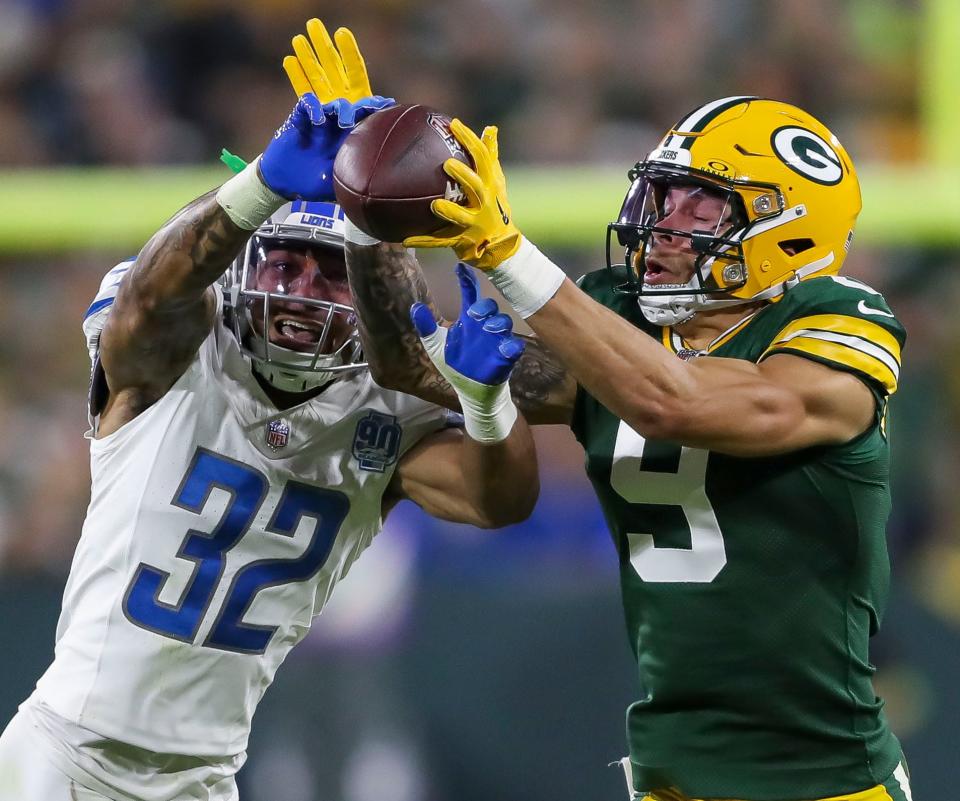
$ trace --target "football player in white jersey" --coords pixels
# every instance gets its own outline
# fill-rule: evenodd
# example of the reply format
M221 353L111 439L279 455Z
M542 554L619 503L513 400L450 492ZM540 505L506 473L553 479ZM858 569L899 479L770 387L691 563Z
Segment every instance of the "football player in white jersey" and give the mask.
M345 268L342 213L330 202L332 163L338 145L359 118L389 104L366 87L351 101L324 103L307 93L258 159L217 190L188 204L153 236L136 259L108 272L85 325L94 366L91 394L91 500L65 593L54 662L0 738L0 801L233 801L237 796L234 775L242 767L253 711L290 648L302 639L337 583L376 535L392 502L407 497L438 517L492 528L529 515L539 487L530 432L511 401L507 378L523 347L491 300L478 300L476 282L468 268L458 268L464 300L461 318L446 334L424 305L415 309L421 335L442 375L462 393L465 435L438 406L377 387L362 367ZM338 32L337 42L354 89L367 79L350 33Z

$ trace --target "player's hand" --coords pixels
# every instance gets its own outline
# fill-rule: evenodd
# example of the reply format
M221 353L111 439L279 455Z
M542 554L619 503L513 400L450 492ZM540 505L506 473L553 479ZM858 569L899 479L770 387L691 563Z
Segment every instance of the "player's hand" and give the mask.
M489 390L507 381L514 365L524 351L525 343L512 333L512 318L501 313L493 298L479 298L479 286L475 273L461 262L456 269L461 291L461 310L458 320L449 328L438 326L429 307L422 303L415 303L411 308L411 318L428 354L441 373L454 387L461 396L466 392L479 396L489 395Z
M306 23L308 38L300 33L291 41L296 55L288 55L282 62L294 91L300 96L312 92L323 103L342 98L354 103L373 95L364 61L352 32L343 26L334 33L336 45L319 19L313 18Z
M391 99L376 96L363 98L355 103L343 98L323 102L314 94L309 92L300 97L290 116L278 130L262 154L259 166L260 176L270 190L290 200L301 199L312 201L334 201L333 178L333 163L340 145L356 124L370 114L393 103Z
M443 164L445 172L459 184L468 199L465 206L443 199L434 200L431 206L434 215L452 224L432 235L410 237L402 243L408 247L451 247L459 258L485 271L491 271L516 252L521 242L521 234L512 221L510 204L507 199L505 177L498 159L497 127L487 126L480 138L461 121L453 119L450 129L472 158L475 170L455 159L449 159Z

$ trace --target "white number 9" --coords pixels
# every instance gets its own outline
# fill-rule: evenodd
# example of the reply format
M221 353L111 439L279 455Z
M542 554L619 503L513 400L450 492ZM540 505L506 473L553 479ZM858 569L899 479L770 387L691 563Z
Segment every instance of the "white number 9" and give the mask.
M631 565L645 582L676 582L709 583L717 576L727 562L723 538L716 516L705 491L705 477L709 451L682 447L677 471L668 473L642 470L641 461L646 443L645 439L621 420L616 440L611 471L611 486L626 502L680 507L690 529L691 548L656 547L653 533L627 533Z

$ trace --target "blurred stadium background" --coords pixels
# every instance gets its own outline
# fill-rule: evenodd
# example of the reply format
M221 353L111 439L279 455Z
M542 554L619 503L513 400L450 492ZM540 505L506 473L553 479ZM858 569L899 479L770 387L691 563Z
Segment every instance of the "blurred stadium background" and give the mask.
M228 176L216 161L221 145L248 158L257 154L294 101L279 63L309 15L356 31L377 92L436 106L475 126L497 123L516 216L523 230L576 276L603 263L604 225L619 209L627 168L651 148L664 128L705 99L742 92L775 97L803 106L827 122L847 146L863 176L864 212L847 271L882 290L909 330L901 389L892 406L895 506L889 530L895 585L883 631L875 640L878 686L911 764L916 801L957 798L960 706L960 329L960 174L955 156L960 119L960 5L953 0L465 0L355 0L351 3L205 0L1 0L0 10L0 447L0 724L5 724L50 659L61 591L89 496L84 407L88 364L80 331L81 316L104 270L131 253L179 206ZM531 521L495 535L438 523L402 505L307 640L287 661L258 713L242 785L244 801L488 801L492 798L561 801L625 798L619 771L606 766L623 754L623 713L636 688L619 605L615 555L581 466L582 454L566 430L540 429L543 496ZM429 262L431 284L449 309L454 291L447 258Z

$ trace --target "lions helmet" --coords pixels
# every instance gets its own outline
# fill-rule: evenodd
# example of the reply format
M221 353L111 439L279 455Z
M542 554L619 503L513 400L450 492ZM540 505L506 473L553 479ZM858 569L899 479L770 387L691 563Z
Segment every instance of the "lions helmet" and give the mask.
M616 222L607 227L607 265L615 277L617 291L636 295L646 319L661 325L673 325L689 319L699 311L758 301L776 301L794 283L815 276L838 273L845 259L861 204L860 188L852 162L837 138L809 113L787 103L745 96L723 98L700 106L677 123L647 157L629 172L630 186ZM657 234L688 238L696 256L693 275L686 284L644 285L646 250ZM724 210L712 220L697 221L698 228L686 231L657 227L664 218L663 200L670 186L695 187L722 197Z
M224 276L225 319L234 332L243 352L251 358L255 370L276 388L290 392L301 392L321 386L349 371L367 368L363 360L353 307L332 301L291 295L283 280L270 281L270 289L263 288L258 271L264 268L266 252L277 248L308 245L320 249L331 249L342 259L344 248L344 212L335 203L295 201L284 205L254 232L244 250ZM262 332L269 332L278 310L293 299L297 307L308 308L312 324L304 335L310 347L298 350L275 344L254 326L254 318L258 319Z

